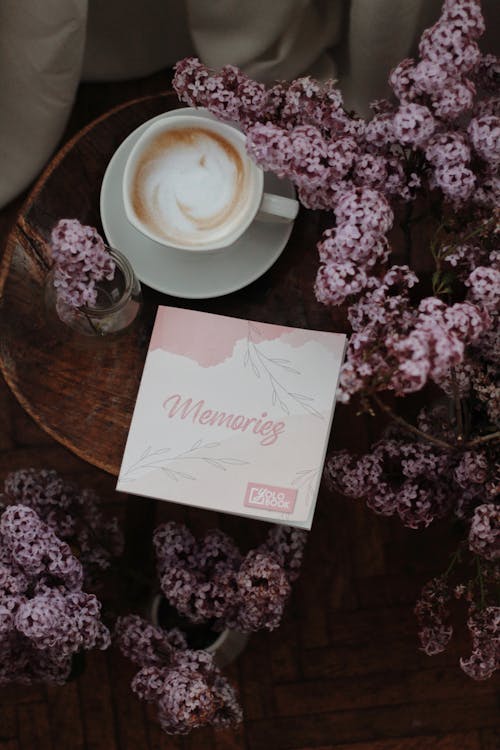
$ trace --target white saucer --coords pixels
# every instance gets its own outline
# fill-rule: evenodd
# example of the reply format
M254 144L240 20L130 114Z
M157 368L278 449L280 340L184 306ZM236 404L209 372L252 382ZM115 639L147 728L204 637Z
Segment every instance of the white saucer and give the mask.
M131 263L140 281L161 292L181 298L194 299L217 297L240 289L254 281L270 268L285 248L293 227L293 222L286 223L254 221L239 240L219 254L193 257L187 256L178 250L166 247L146 237L132 226L127 219L123 205L121 184L126 158L131 148L142 131L154 120L179 114L181 110L174 110L149 120L132 132L121 144L110 160L103 179L100 196L100 209L102 225L109 245L121 251ZM265 173L264 186L265 191L295 199L295 189L288 180L279 179L271 173ZM206 113L190 108L184 108L181 112L207 117Z

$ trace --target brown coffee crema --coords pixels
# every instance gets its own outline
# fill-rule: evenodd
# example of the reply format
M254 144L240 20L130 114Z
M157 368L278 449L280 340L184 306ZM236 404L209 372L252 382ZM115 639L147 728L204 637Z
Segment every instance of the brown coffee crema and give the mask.
M226 227L230 232L232 221L236 220L248 202L249 190L248 170L240 154L231 142L218 133L201 127L180 127L170 129L157 135L145 148L136 166L132 181L131 196L132 207L138 219L154 233L169 241L195 247L211 241L211 236L222 236ZM220 183L222 190L216 188L207 195L201 193L198 202L189 195L187 200L182 200L176 193L179 179L184 179L184 193L186 186L186 172L192 171L192 195L197 196L198 183L196 167L206 170L213 163L208 152L217 148L227 163L227 180L222 172L214 175L213 186ZM184 229L169 218L160 198L166 192L171 198L171 215L185 221ZM228 198L218 200L222 194ZM209 211L213 201L214 211ZM193 159L197 159L193 170Z

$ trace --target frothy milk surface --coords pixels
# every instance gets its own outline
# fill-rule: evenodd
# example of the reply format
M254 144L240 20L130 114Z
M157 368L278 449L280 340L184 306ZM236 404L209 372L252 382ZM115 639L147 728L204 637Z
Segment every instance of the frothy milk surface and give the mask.
M155 233L172 242L186 244L195 247L214 242L227 236L238 223L248 204L250 193L250 179L249 170L235 147L223 136L207 129L195 127L181 127L170 129L158 135L149 143L137 164L132 184L132 204L137 217Z

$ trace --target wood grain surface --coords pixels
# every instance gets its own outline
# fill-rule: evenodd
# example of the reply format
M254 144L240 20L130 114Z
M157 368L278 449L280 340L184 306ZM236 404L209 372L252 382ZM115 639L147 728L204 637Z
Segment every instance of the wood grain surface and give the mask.
M0 750L500 750L499 678L476 684L460 671L458 657L470 653L470 641L463 625L463 611L457 611L457 628L448 652L431 658L418 651L413 605L423 582L445 568L454 543L448 523L439 523L420 533L403 528L397 520L377 517L361 503L328 494L323 487L306 551L305 563L279 630L254 635L239 660L226 671L239 693L246 720L236 731L201 730L181 739L161 733L153 711L135 698L129 686L135 668L114 649L90 654L84 676L65 687L9 687L0 690ZM214 526L233 534L243 549L260 542L266 530L265 524L163 503L154 504L114 492L114 476L118 465L155 305L174 301L147 291L147 310L141 326L120 343L84 350L44 329L40 289L46 269L46 234L53 221L72 210L79 219L98 224L97 203L99 177L118 142L139 122L176 103L173 97L164 93L167 72L140 81L81 85L66 137L118 104L94 126L87 128L56 157L22 207L20 199L0 212L0 239L2 243L1 362L9 387L0 379L0 487L9 471L29 466L52 468L100 494L104 513L117 515L126 525L127 558L151 574L151 530L154 524L168 519L186 521L196 534ZM314 214L302 212L289 247L271 271L248 288L226 298L196 304L197 308L287 324L342 329L346 321L332 320L312 299L311 286L316 264L314 245L321 223ZM333 443L334 447L364 449L378 432L378 424L368 417L358 418L354 407L337 407ZM123 596L121 607L130 612L129 596Z

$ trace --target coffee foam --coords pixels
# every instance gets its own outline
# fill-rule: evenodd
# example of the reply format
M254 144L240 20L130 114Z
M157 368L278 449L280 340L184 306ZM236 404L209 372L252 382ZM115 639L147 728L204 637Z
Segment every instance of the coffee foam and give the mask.
M246 208L251 194L249 169L235 147L223 136L210 130L198 127L170 128L158 135L150 142L141 156L132 181L132 205L137 217L156 234L173 243L196 246L212 243L227 236L238 223Z

